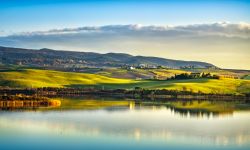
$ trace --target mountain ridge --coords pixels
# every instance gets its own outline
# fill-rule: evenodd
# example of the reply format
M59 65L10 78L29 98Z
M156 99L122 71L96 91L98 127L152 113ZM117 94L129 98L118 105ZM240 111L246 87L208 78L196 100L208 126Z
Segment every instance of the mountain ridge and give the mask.
M177 60L159 57L141 56L140 55L136 56L124 53L114 53L112 52L103 54L94 52L87 52L71 51L57 50L46 48L38 49L40 50L34 49L16 48L0 46L0 63L5 64L21 65L34 66L40 66L74 67L105 67L120 67L126 65L135 65L144 64L152 66L162 66L172 68L177 68L191 66L198 68L215 67L213 64L205 62L195 61L191 61Z

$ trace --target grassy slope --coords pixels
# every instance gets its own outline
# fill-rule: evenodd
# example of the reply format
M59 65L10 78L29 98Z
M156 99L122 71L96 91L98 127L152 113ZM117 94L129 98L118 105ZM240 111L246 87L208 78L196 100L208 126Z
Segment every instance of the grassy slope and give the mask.
M99 88L105 87L105 89L110 88L110 89L123 88L129 89L133 88L137 86L145 88L158 89L172 89L181 90L185 89L187 90L191 90L195 92L201 91L207 93L250 93L250 80L232 79L225 79L221 80L211 79L201 79L181 80L159 81L146 80L142 80L138 81L129 79L121 79L108 77L94 74L82 73L76 73L64 72L47 70L27 69L17 71L15 70L4 71L0 72L0 86L21 87L86 87L93 86Z
M202 72L214 74L219 75L229 75L236 76L242 78L243 78L250 74L250 71L247 70L243 71L233 70L213 69L189 69L185 70L175 69L139 69L129 70L118 68L84 68L86 69L81 69L81 72L84 73L90 73L102 75L115 78L119 78L134 79L138 78L147 79L151 79L155 77L162 80L169 78L175 75L176 74L186 73L195 72Z
M134 81L127 79L120 79L107 77L99 75L84 73L76 73L64 72L47 70L25 69L26 70L13 71L9 71L1 72L0 75L0 85L4 86L21 87L63 87L69 85L87 84L88 85L100 84L111 83L117 84L130 83Z
M95 74L103 75L105 76L117 78L120 78L135 79L136 77L141 78L145 78L149 79L153 77L155 75L148 70L138 69L133 70L129 70L117 68L106 68L95 72ZM83 71L86 72L88 72L88 70Z
M245 80L225 79L221 80L211 79L194 79L190 80L181 80L163 81L159 81L143 82L137 83L137 87L138 86L146 88L163 89L181 90L185 89L189 91L197 92L200 91L206 93L237 93L235 94L242 93L249 93L250 91L250 82Z
M243 79L250 80L250 75L248 75Z
M214 74L219 75L229 75L236 76L240 78L244 78L245 76L250 75L250 71L248 70L234 70L218 69L188 69L184 71L197 72L202 72Z
M187 71L182 70L164 69L139 69L129 70L118 68L107 68L101 69L85 68L87 69L82 69L82 71L80 72L87 73L92 73L106 76L110 77L119 78L136 79L136 78L149 79L154 78L152 77L156 76L160 79L165 79L174 76L175 74L179 74L189 72Z

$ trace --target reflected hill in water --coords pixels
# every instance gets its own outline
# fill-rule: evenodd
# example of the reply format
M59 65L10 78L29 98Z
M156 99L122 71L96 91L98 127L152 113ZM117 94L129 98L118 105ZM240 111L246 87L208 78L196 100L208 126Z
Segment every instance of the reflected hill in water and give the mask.
M145 101L145 100L122 99L104 98L100 99L101 98L77 97L64 97L58 98L50 98L49 101L39 101L35 100L23 101L0 101L0 110L9 111L19 110L20 111L32 111L30 110L39 111L59 111L82 110L93 110L104 109L108 111L120 111L133 110L144 109L155 110L165 108L170 110L174 113L184 117L197 117L201 118L208 117L224 116L233 115L233 111L241 111L250 110L250 103L242 101L226 101L190 100L172 100L162 101L149 100Z
M200 100L202 101L194 100L185 100L181 101L179 100L177 101L173 101L163 102L158 104L153 102L147 102L141 105L145 106L143 107L152 105L153 104L157 106L164 106L169 109L176 114L178 114L184 117L198 117L225 116L232 115L234 111L239 111L250 110L250 103L239 101L216 101Z
M134 101L129 101L131 105L116 106L117 109L112 109L113 106L102 107L98 106L98 109L89 109L89 105L97 104L92 100L85 100L86 102L81 102L87 105L85 110L77 109L65 109L61 111L26 112L16 112L10 111L1 113L0 118L0 126L6 130L15 131L14 134L19 131L24 131L38 134L47 132L49 135L57 135L61 137L75 137L74 140L79 140L81 144L84 137L101 137L119 139L133 139L140 141L147 139L166 142L177 142L184 144L194 144L200 143L205 144L229 146L233 145L248 146L250 139L250 128L249 115L250 111L236 111L232 117L215 117L205 118L183 117L179 115L182 112L161 104L155 105L143 104L139 104ZM55 108L49 110L61 110Z

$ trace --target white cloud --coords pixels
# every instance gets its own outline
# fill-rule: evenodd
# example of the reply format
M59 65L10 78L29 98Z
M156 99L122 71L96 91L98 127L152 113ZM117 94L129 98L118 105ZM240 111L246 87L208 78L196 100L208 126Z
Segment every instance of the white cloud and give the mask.
M227 22L217 22L219 23L186 25L180 26L159 26L153 25L149 26L137 25L114 25L86 27L73 28L57 29L47 31L27 32L14 34L0 37L0 45L4 46L8 46L28 48L48 48L64 50L93 51L96 52L121 52L139 55L159 56L162 57L176 59L206 61L222 67L233 68L246 68L250 69L250 63L249 59L250 55L250 23L241 23L235 24ZM243 63L235 63L237 62L245 62Z
M136 34L141 35L141 34L145 35L166 36L184 36L182 35L189 36L222 36L229 37L246 38L250 38L250 23L244 23L232 24L228 22L217 22L219 23L207 24L199 24L180 26L159 26L153 25L149 26L145 26L137 24L133 25L114 25L100 26L98 27L94 26L74 28L56 29L45 31L26 32L13 34L7 36L16 36L14 37L23 36L44 36L49 35L80 34L84 35L85 34L89 35L90 34L94 34L98 33L105 34L105 33L110 34L110 33L123 35L132 34L136 36Z

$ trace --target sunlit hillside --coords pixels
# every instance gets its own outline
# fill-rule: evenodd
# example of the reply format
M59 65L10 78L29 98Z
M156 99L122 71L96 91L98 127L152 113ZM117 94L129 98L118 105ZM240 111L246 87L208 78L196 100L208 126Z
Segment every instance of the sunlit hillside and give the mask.
M86 85L92 85L109 83L118 84L126 84L134 82L133 80L125 79L112 78L104 76L92 74L84 73L76 73L64 72L47 70L29 69L23 69L25 70L11 71L1 72L0 77L0 82L2 86L19 87L65 87L69 86Z
M150 89L162 89L183 90L195 92L212 93L223 93L221 94L232 93L236 94L245 93L250 93L250 81L243 79L209 79L203 78L197 79L175 80L137 80L117 78L108 77L106 76L87 73L78 73L55 71L48 70L28 69L21 70L12 70L2 71L0 75L0 83L2 86L15 87L94 87L99 89L103 88L108 89L133 89L136 87L140 87Z

